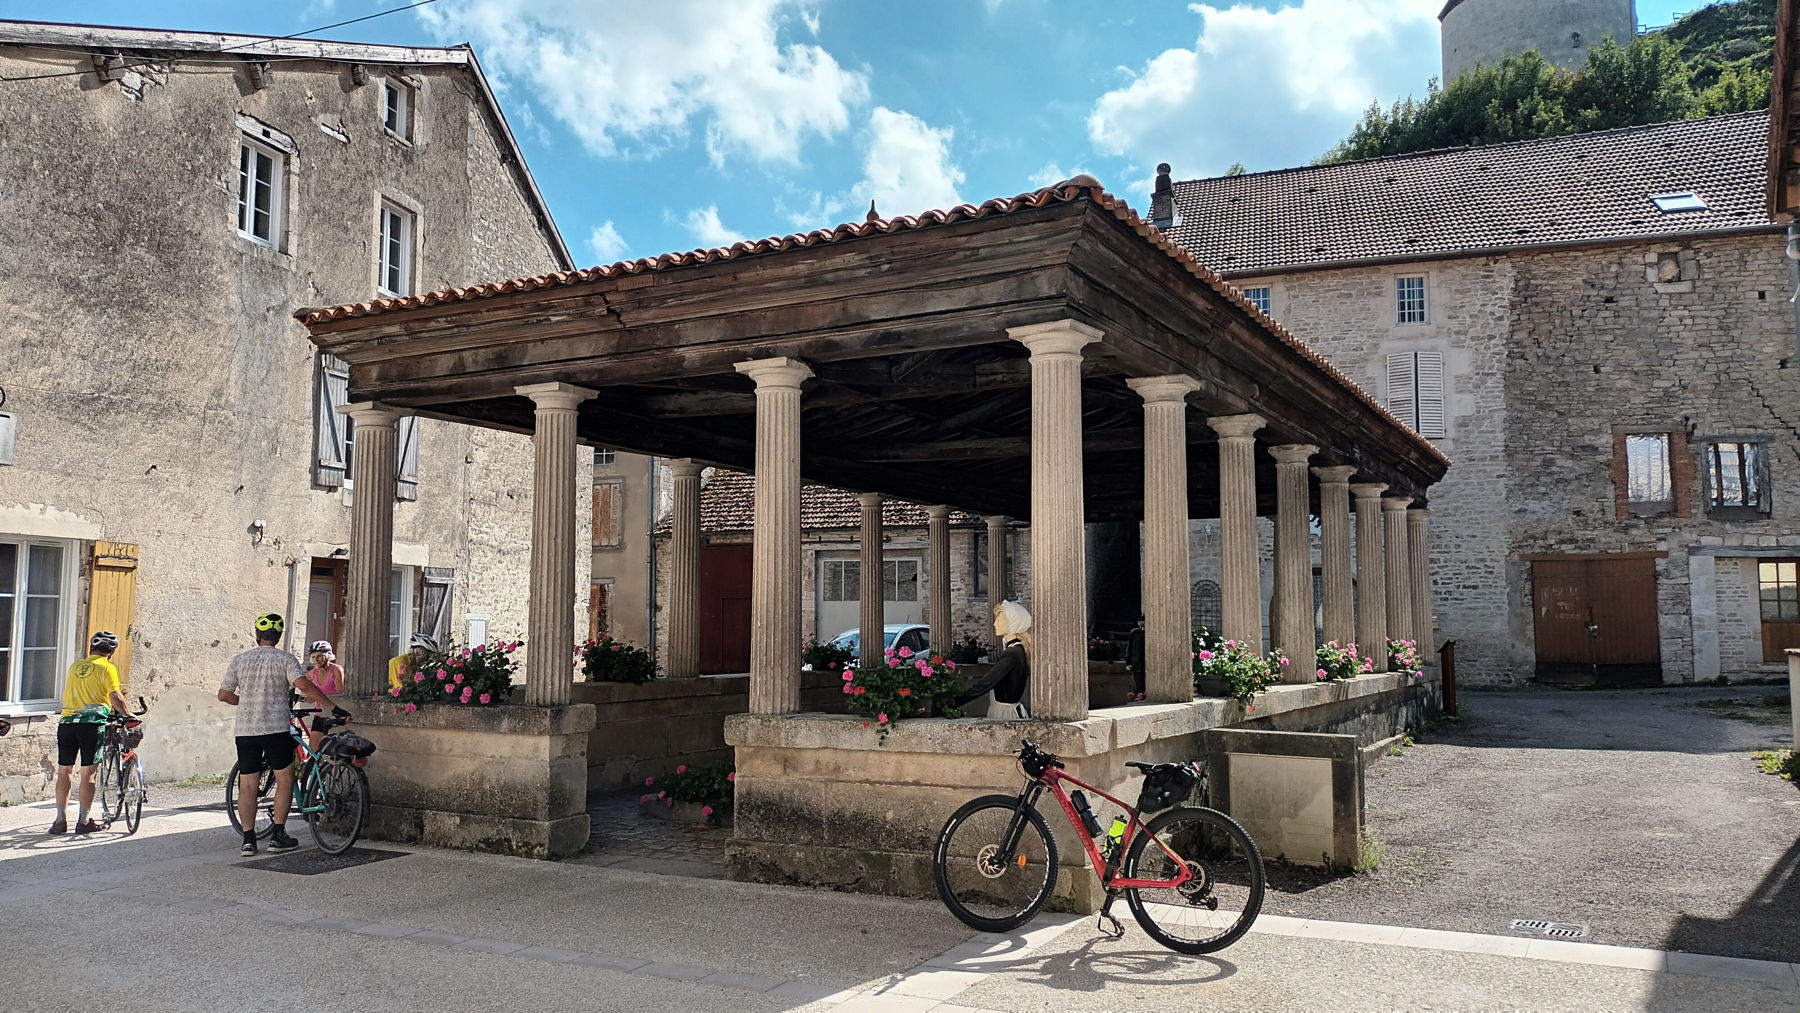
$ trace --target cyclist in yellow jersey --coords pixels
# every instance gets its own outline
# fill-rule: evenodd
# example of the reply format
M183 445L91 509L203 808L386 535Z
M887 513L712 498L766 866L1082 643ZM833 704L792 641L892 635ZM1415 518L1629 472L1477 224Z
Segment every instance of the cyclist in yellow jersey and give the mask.
M434 638L425 634L414 634L410 639L408 652L390 659L388 671L389 689L401 688L403 680L409 680L417 666L425 661L429 656L438 652L439 648Z
M57 816L50 829L51 835L68 833L67 809L73 772L78 761L82 772L79 793L79 814L75 834L91 833L102 828L88 816L95 793L96 762L106 721L112 712L125 713L127 705L122 693L119 672L109 659L118 648L119 638L111 632L102 631L93 635L90 642L91 656L71 666L64 692L62 715L57 734L58 758L55 780Z

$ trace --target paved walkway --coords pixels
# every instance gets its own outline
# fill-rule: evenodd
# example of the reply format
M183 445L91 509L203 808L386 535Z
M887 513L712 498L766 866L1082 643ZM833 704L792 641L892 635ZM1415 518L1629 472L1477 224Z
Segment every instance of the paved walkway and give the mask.
M724 874L724 851L730 828L709 827L666 818L639 801L639 793L600 793L589 797L590 842L583 854L572 860L576 864L613 867L643 872L699 878L722 878Z
M0 808L0 919L9 929L3 1007L57 1012L117 1005L147 1011L335 1009L406 1010L621 1010L770 1011L1139 1009L1148 1006L1229 1010L1339 1009L1764 1010L1800 1008L1800 969L1791 964L1697 958L1653 951L1266 916L1248 938L1216 957L1186 958L1156 947L1134 928L1119 942L1097 937L1089 920L1047 916L1010 936L972 933L931 902L778 888L646 873L623 867L540 862L377 844L334 860L311 849L243 861L219 813L171 807L195 803L164 789L137 836L45 837L51 813L45 805Z

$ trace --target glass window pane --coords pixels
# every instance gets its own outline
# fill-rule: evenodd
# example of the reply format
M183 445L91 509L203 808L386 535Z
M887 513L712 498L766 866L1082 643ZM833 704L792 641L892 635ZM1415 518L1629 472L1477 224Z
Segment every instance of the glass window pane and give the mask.
M16 591L19 546L11 543L0 543L0 595L10 595Z
M0 596L0 650L12 647L14 633L15 599L12 595Z
M57 669L57 652L53 649L40 650L27 650L22 652L22 683L19 698L25 700L49 699L56 697Z
M62 583L63 551L62 546L46 545L32 545L30 549L28 572L28 592L33 595L55 595L60 593Z
M24 637L22 646L28 649L35 648L56 649L59 641L60 600L54 597L33 596L27 599L25 611Z
M395 570L390 572L388 622L389 626L390 656L398 656L407 647L402 642L404 631L401 624L404 614L402 601L405 583L403 571Z
M13 688L14 684L13 674L14 652L7 649L0 649L0 702L14 700Z
M1648 503L1668 502L1672 499L1668 453L1668 436L1664 434L1630 435L1626 440L1628 475L1628 498L1631 502Z
M1759 581L1765 584L1769 583L1777 579L1778 564L1770 562L1761 562L1758 567L1759 575Z

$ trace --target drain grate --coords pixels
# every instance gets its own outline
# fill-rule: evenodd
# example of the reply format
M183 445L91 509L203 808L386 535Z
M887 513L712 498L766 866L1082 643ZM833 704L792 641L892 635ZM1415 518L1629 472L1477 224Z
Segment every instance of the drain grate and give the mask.
M1587 937L1588 927L1582 924L1557 922L1537 919L1515 919L1510 922L1510 929L1516 932L1562 939L1582 939Z

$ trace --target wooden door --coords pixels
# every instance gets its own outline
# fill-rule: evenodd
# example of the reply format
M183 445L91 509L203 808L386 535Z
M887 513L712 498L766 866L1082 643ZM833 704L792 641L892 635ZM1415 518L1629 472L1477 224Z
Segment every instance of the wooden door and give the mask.
M1544 682L1595 685L1653 685L1661 683L1660 642L1653 557L1538 559L1532 565L1538 679Z
M1789 559L1763 559L1758 561L1758 593L1764 662L1785 662L1785 649L1800 647L1800 560Z
M111 658L124 684L129 685L132 650L132 631L135 615L135 587L139 557L139 546L129 544L99 541L94 543L92 554L92 569L87 636L80 645L85 651L93 634L103 630L113 632L119 637L119 647Z
M744 544L702 546L700 560L700 670L702 674L740 673L748 671L750 655L752 566L752 546Z

